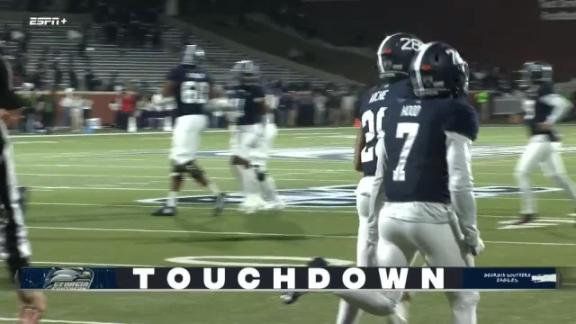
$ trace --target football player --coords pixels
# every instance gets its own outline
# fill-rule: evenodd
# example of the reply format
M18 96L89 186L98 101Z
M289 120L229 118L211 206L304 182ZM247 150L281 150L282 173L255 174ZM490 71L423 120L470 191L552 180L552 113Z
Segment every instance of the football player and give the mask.
M17 96L12 90L12 75L10 65L4 58L0 56L0 185L0 254L5 254L1 257L6 259L11 279L17 282L17 273L20 268L29 266L29 260L31 256L31 249L26 228L25 229L23 210L21 204L20 192L18 189L13 160L13 149L8 137L8 130L6 126L18 120L18 110L23 106ZM22 291L18 290L18 294L21 304L20 319L21 323L38 323L46 308L46 301L43 293Z
M265 98L267 112L263 118L263 135L262 139L253 152L251 158L251 160L257 175L257 179L260 185L260 193L265 203L262 209L267 210L281 210L285 208L285 204L278 194L274 178L269 173L267 165L273 145L275 139L278 133L278 129L274 119L274 109L276 109L277 102L268 94Z
M236 84L230 88L228 96L237 108L237 115L235 119L230 141L232 156L230 161L233 171L240 180L244 196L244 200L240 207L241 212L253 213L267 205L261 195L260 185L267 187L271 190L275 191L273 180L270 175L266 175L262 165L255 164L254 158L257 154L257 150L262 148L265 138L265 115L268 110L265 100L265 92L260 83L259 67L252 60L243 60L235 63L231 71Z
M536 203L531 189L530 176L535 167L539 164L545 174L565 190L576 205L576 187L568 176L560 154L561 144L559 136L554 126L558 122L571 110L573 106L570 101L554 92L553 79L553 70L551 65L543 62L526 62L523 67L522 73L527 99L524 103L525 114L524 119L527 126L530 138L525 150L515 168L515 174L521 193L521 207L520 218L516 224L526 223L535 219L537 212Z
M370 231L377 232L377 221L370 222L370 200L377 161L375 149L376 143L382 135L382 122L384 115L384 111L380 109L382 105L382 101L389 97L406 98L413 97L409 76L409 69L412 59L423 42L414 35L404 33L397 33L384 38L377 51L378 67L380 78L380 83L368 91L361 102L359 113L362 126L359 130L355 148L355 164L356 170L364 174L358 185L356 191L356 207L359 218L357 245L357 256L356 265L361 266L375 266L374 253L377 242L368 240ZM340 324L355 323L359 316L359 309L343 300L341 300L336 323Z
M473 183L471 167L471 145L478 132L477 112L467 103L468 67L455 49L443 43L435 42L423 45L411 64L410 76L417 99L399 100L395 98L382 101L381 109L384 113L382 138L377 144L378 160L373 197L387 197L378 219L378 265L384 267L406 267L417 251L422 253L430 267L474 267L474 256L479 254L484 248L476 223L476 203L473 194ZM365 291L345 291L335 293L350 303L376 315L394 314L402 295L400 291L369 292ZM452 324L475 324L479 294L474 291L447 292L452 311ZM321 259L314 259L314 266L327 264Z
M203 49L196 45L186 45L181 63L169 72L161 94L165 98L174 98L176 105L175 114L176 118L172 138L172 147L170 153L170 159L172 163L171 187L166 204L151 215L156 216L172 216L176 215L177 196L183 184L184 176L188 175L199 184L209 190L215 197L215 204L214 215L220 214L224 207L225 194L220 191L217 185L210 181L203 170L196 161L196 155L200 140L200 135L208 127L208 119L205 108L211 98L219 96L211 78L199 65L205 56Z

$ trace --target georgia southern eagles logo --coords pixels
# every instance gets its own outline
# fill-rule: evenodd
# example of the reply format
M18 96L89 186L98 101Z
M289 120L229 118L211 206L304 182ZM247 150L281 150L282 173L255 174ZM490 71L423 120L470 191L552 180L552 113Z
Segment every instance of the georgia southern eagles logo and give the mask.
M91 269L80 267L76 267L74 268L53 268L48 274L45 280L43 288L53 290L89 290L95 276Z
M314 187L302 189L291 189L277 190L280 197L289 207L320 207L325 208L354 207L356 203L355 190L357 185L343 185L337 186ZM519 188L510 186L487 186L474 188L474 193L477 198L485 198L503 195L519 193ZM194 196L184 196L178 197L178 204L189 204L214 203L214 196L208 195L198 195ZM243 201L243 196L240 192L227 193L227 203L238 204ZM148 204L164 204L167 198L156 198L139 200L137 202ZM558 188L534 187L532 191L538 193L558 191Z

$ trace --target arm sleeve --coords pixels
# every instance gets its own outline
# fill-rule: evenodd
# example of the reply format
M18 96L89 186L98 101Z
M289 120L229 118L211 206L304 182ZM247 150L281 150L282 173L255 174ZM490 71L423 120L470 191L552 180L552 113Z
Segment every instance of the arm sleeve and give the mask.
M471 152L470 152L472 141L467 137L454 132L445 132L447 139L446 145L447 147L447 158L449 177L449 187L453 206L458 219L459 224L465 240L469 246L477 246L479 239L479 232L477 226L477 212L476 201L473 192L473 179L471 167Z
M560 95L556 94L550 94L540 98L540 101L554 108L551 113L547 118L546 122L550 124L554 124L561 120L573 107L573 104L568 100Z
M378 220L379 212L386 200L384 180L387 165L387 155L384 143L384 136L379 136L375 148L377 160L376 172L375 174L372 191L370 197L370 202L368 222L369 233L368 234L368 241L372 243L376 244L378 239Z

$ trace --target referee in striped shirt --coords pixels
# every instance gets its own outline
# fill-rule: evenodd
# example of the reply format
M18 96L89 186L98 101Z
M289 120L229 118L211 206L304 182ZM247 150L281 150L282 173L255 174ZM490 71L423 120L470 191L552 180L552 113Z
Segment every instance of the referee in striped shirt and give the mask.
M0 56L0 190L0 252L6 259L12 280L17 284L17 273L20 268L28 266L31 254L31 250L26 229L24 223L24 216L20 203L20 195L17 185L13 160L13 151L8 136L7 125L17 121L19 110L22 106L18 96L12 91L12 73L10 65L4 58ZM38 323L46 307L46 302L44 297L41 293L18 290L18 296L21 303L20 317L21 323L31 324Z

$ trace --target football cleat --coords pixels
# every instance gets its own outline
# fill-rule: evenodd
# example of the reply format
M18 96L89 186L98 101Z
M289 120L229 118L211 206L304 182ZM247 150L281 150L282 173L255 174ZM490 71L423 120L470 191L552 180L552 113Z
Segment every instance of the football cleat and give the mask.
M175 216L176 214L176 208L174 207L164 206L152 213L152 216L165 217Z
M515 225L521 225L529 223L534 221L537 217L537 215L535 214L521 214L519 220L512 224Z
M280 297L283 303L287 305L293 304L303 295L307 293L306 291L292 291L288 292L282 293ZM307 263L307 267L314 268L324 268L329 266L328 262L323 258L321 257L316 257Z
M216 195L215 202L215 206L213 214L213 216L217 216L221 214L223 211L225 206L226 198L226 194L224 193L218 193L220 194Z
M388 320L389 324L408 324L409 307L411 302L411 297L409 292L406 292L403 296L401 302L396 305L395 310L393 314L389 316Z
M252 214L257 212L263 209L266 204L264 200L258 195L254 194L250 195L248 195L245 199L240 205L238 209L241 212L248 214Z
M271 202L266 202L262 208L262 210L271 211L279 211L285 209L286 205L282 200L279 200Z

